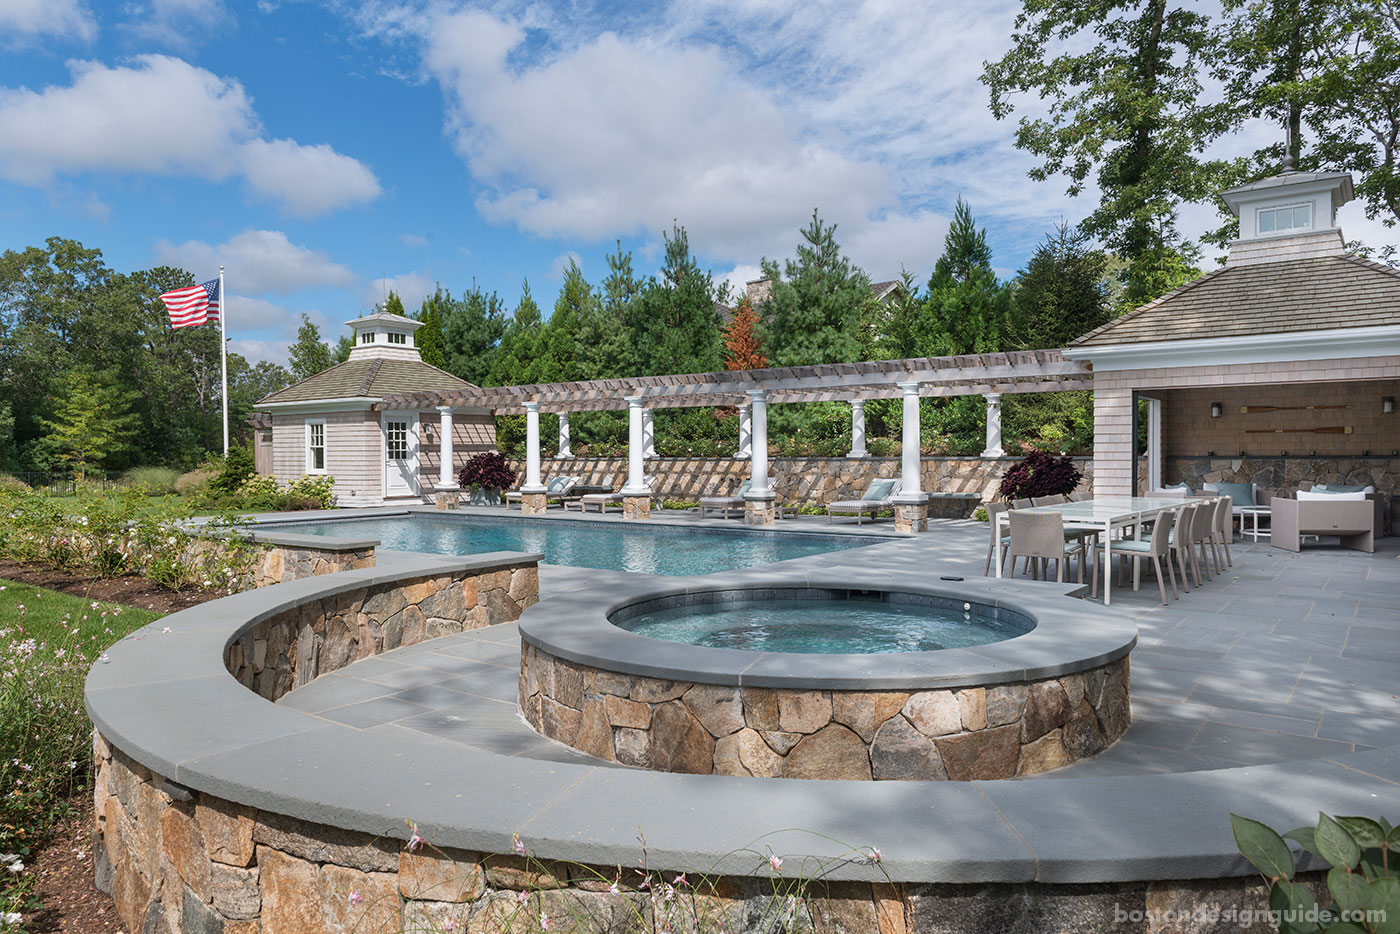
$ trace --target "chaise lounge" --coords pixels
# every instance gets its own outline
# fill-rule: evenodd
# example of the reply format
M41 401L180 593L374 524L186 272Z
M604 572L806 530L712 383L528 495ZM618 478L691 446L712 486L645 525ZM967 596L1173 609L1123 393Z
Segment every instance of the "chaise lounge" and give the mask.
M744 508L744 496L751 487L751 479L745 479L733 495L725 496L711 496L703 497L699 500L700 517L704 518L707 510L715 510L722 511L724 519L728 519L731 510L738 510L742 512Z
M546 503L550 500L559 500L567 505L569 495L573 488L579 484L580 480L579 476L559 476L551 479L545 487ZM524 494L518 489L504 494L504 498L508 507L513 503L518 506L521 502Z
M901 479L877 479L871 481L861 499L836 501L827 505L828 523L831 524L833 514L855 514L859 526L866 512L873 516L881 511L892 509L894 505L893 497L901 491Z
M613 505L621 506L625 497L621 490L608 493L595 493L585 494L575 500L581 512L587 512L590 506L597 506L599 513L606 513L606 506ZM644 484L650 492L654 477L649 475L644 478ZM570 501L566 500L564 504L566 512L570 506Z

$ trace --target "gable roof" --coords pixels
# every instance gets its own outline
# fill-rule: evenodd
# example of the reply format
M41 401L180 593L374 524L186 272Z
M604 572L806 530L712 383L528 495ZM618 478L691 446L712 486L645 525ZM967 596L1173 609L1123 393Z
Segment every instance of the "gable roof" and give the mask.
M365 398L379 399L389 395L421 391L447 391L478 388L438 368L416 360L375 357L348 360L263 398L256 405L336 399Z
M1211 272L1072 341L1068 347L1091 347L1180 340L1192 340L1380 326L1400 326L1400 270L1351 255L1330 255L1275 262L1230 266Z

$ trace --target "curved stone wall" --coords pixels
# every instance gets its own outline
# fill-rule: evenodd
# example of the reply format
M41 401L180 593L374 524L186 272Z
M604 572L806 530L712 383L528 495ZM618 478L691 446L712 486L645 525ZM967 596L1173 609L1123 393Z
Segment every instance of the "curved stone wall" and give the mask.
M957 690L891 691L792 690L707 684L620 674L564 661L528 644L522 646L521 707L529 723L543 735L601 759L658 771L810 779L957 781L1001 779L1047 772L1096 755L1121 738L1131 724L1128 657L1057 678Z

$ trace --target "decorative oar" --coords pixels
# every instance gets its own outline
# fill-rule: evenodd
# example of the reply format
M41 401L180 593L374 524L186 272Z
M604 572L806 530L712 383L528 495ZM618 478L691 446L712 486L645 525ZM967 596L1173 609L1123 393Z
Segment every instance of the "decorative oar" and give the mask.
M1326 427L1306 428L1254 429L1247 429L1245 433L1310 433L1333 434L1350 434L1354 432L1352 426L1330 426Z
M1352 407L1348 404L1329 404L1323 405L1275 406L1241 406L1240 410L1241 414L1248 414L1283 411L1318 410L1346 409Z

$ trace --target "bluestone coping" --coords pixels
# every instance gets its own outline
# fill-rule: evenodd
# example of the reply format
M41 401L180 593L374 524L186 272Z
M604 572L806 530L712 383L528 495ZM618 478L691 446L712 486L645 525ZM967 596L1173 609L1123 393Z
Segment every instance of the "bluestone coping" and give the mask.
M854 855L852 847L878 846L885 856L880 867L849 860L826 868L826 878L928 882L1017 882L1076 883L1247 875L1255 872L1235 850L1226 814L1240 812L1282 829L1315 822L1317 812L1375 815L1400 799L1400 746L1305 762L1160 775L1032 781L922 782L813 781L671 774L512 757L478 751L392 724L357 730L269 702L240 685L224 667L224 650L258 622L302 602L376 584L516 561L525 556L502 553L465 559L401 554L391 565L283 583L225 598L159 620L115 644L88 674L86 708L109 744L178 785L293 818L398 839L407 838L406 817L435 845L508 853L516 831L539 858L573 859L595 864L633 865L639 854L638 829L644 834L653 865L766 876L769 849L799 867L803 857L834 859ZM1035 598L1006 589L1007 602ZM1066 599L1071 617L1088 609ZM1047 613L1041 587L1035 612Z

